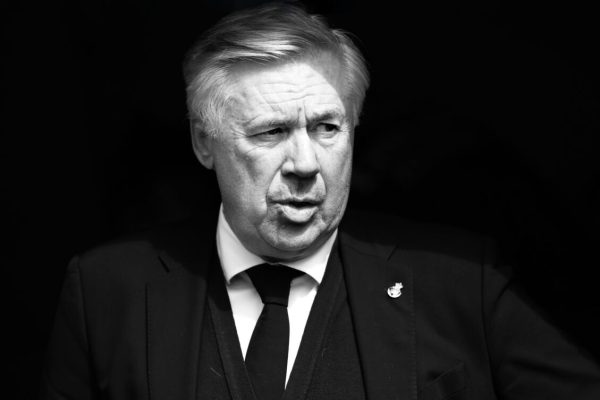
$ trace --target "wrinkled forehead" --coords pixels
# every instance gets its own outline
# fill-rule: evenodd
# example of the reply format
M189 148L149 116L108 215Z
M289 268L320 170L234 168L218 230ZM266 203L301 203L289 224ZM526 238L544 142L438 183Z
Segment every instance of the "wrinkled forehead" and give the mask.
M313 102L341 106L341 113L348 109L346 80L341 61L331 53L321 53L314 56L310 56L267 64L252 62L241 63L234 66L229 70L226 95L231 106L237 106L256 107L267 104L285 106L304 99L311 99Z

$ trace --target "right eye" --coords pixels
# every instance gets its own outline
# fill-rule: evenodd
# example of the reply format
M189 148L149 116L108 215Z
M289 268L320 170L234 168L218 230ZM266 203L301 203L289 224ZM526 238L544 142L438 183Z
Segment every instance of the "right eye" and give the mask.
M277 127L263 132L261 132L257 135L261 135L270 136L282 134L284 131L281 127Z

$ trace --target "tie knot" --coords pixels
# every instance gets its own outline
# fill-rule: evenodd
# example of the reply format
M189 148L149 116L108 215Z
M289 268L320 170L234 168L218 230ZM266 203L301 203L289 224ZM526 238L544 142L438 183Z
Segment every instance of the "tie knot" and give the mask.
M251 268L247 272L252 282L259 294L264 304L276 304L287 307L291 281L296 277L300 276L302 272L284 265L278 264L261 264Z

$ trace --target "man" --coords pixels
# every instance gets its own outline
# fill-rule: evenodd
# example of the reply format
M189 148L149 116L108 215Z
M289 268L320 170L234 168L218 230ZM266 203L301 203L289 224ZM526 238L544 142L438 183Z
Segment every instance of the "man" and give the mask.
M448 229L427 227L392 218L361 214L347 215L341 225L349 193L354 133L369 80L361 54L344 33L329 28L322 19L290 5L270 5L234 14L217 23L192 49L184 65L194 151L202 165L216 172L223 205L202 221L164 228L108 244L75 258L69 267L50 343L41 396L50 399L229 399L565 399L600 399L600 369L539 316L513 289L506 271L494 265L494 253L486 240Z

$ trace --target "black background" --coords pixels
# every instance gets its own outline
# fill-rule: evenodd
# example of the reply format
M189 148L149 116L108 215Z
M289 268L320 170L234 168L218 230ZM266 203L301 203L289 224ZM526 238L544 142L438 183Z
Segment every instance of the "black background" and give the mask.
M433 222L451 224L495 237L533 299L569 334L595 355L600 357L598 318L600 311L596 278L600 192L598 149L593 142L600 131L598 25L593 10L574 6L519 6L395 5L374 1L331 1L307 2L309 11L325 14L332 25L353 32L370 65L373 80L355 142L355 163L351 205ZM159 222L182 218L208 209L215 213L219 200L214 177L195 160L190 146L180 65L182 56L199 33L230 11L258 1L63 1L2 5L2 153L8 241L4 268L8 277L4 332L9 334L8 350L13 398L34 398L37 388L41 363L64 271L71 256L109 238Z

